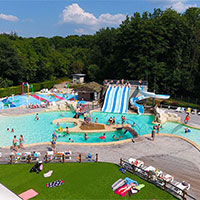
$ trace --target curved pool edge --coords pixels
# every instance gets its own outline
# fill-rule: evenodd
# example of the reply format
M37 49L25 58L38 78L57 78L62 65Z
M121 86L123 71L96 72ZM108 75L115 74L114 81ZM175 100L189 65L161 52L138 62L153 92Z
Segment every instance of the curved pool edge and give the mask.
M63 142L57 142L57 145L67 145L72 146L70 145L79 146L103 146L114 145L118 145L127 143L132 142L132 139L128 139L124 140L111 142L97 143L77 143L71 142L73 143ZM183 140L189 143L193 146L200 152L200 146L198 145L194 142L182 136L174 135L166 133L158 133L160 134L155 137L160 136L175 137ZM41 143L25 144L24 146L25 148L30 147L32 147L40 145L50 145L50 142L39 142ZM146 134L141 136L140 135L140 139L142 137L150 136L151 138L151 134ZM2 146L1 148L8 149L11 147L9 146Z
M182 136L169 134L167 133L160 133L155 135L157 136L155 137L160 136L175 137L183 140L189 143L195 147L199 152L200 150L200 146L194 142L190 140L189 139ZM147 134L145 135L141 135L144 136L151 136L151 134Z
M97 143L78 143L70 142L72 143L66 142L56 142L56 145L68 145L83 146L99 146L114 145L124 144L130 142L132 142L132 139L128 139L124 140L111 142ZM50 142L39 142L41 143L25 144L24 145L25 148L29 147L32 147L40 145L50 145ZM9 146L4 146L0 147L1 148L8 149L11 147Z

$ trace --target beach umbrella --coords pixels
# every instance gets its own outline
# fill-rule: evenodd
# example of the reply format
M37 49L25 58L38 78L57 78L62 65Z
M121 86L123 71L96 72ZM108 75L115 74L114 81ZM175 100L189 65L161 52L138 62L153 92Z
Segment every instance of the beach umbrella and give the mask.
M78 104L80 104L85 105L86 103L86 102L82 100L83 101L79 101Z

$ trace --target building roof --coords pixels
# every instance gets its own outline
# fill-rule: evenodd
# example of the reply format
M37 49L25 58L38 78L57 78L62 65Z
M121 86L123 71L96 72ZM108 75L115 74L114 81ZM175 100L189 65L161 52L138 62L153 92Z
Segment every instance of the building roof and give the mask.
M99 84L95 82L89 82L91 83L86 83L81 86L80 87L76 89L76 91L81 92L91 92L89 93L94 92L100 93L99 92L101 91L102 85Z
M85 74L72 74L72 76L77 76L82 77L87 75Z

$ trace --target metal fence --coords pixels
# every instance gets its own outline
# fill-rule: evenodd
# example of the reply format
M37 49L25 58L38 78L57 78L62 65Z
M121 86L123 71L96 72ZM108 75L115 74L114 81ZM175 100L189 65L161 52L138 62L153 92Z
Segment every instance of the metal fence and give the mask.
M120 166L127 170L128 171L153 184L154 184L164 190L170 193L176 197L183 199L183 200L190 199L196 200L196 198L192 196L186 191L181 189L171 182L167 182L167 181L161 178L157 177L155 177L155 174L152 174L151 171L145 171L145 169L144 167L140 167L133 165L135 164L130 164L128 161L121 158L120 161Z

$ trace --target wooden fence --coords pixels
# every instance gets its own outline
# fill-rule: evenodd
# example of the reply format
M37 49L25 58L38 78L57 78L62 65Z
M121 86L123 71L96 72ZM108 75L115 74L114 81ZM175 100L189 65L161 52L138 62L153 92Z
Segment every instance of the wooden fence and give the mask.
M42 161L46 163L53 162L59 162L63 163L68 162L98 162L98 154L90 154L92 155L88 157L88 153L87 155L83 153L75 153L69 154L55 153L52 155L47 155L49 154L35 156L34 154L25 156L23 155L10 155L9 158L9 164L22 163L34 163L38 161Z

